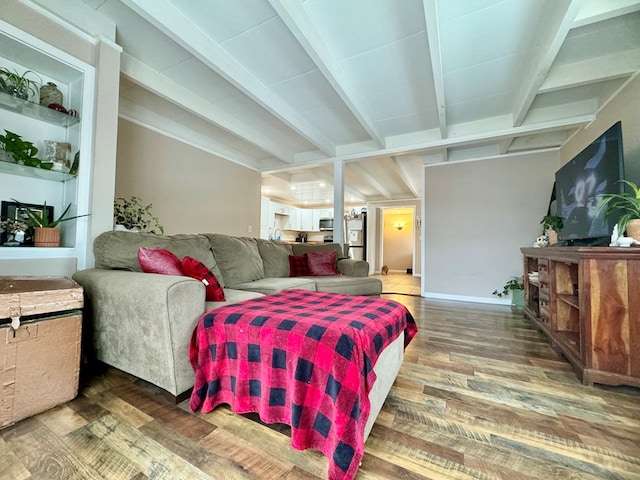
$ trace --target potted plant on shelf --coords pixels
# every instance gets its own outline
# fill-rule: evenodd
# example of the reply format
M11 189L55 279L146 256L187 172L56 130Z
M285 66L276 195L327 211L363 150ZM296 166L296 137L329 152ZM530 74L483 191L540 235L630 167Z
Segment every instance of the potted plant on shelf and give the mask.
M542 228L542 232L549 240L549 245L553 245L558 243L558 232L561 231L564 226L564 218L560 216L552 215L547 215L543 217L541 222Z
M501 291L497 289L491 293L501 298L510 294L511 292L512 302L512 306L520 307L524 306L524 281L523 277L518 277L514 276L508 281L504 285Z
M9 218L2 219L0 216L0 233L6 233L7 236L2 245L7 246L19 246L24 239L25 232L28 227L22 220Z
M164 228L159 222L158 218L151 213L152 204L143 205L138 197L132 196L127 198L119 197L114 201L114 228L132 231L145 232L160 234L164 234Z
M28 100L30 96L37 97L37 104L39 101L39 87L43 80L34 72L30 70L25 71L23 74L19 74L17 70L10 71L8 68L2 67L0 70L0 77L2 80L0 87L2 91L8 94L24 100ZM30 75L37 77L39 81L28 78Z
M0 147L2 147L3 158L0 159L8 162L22 164L28 166L49 169L54 165L50 162L45 162L35 157L39 150L32 142L25 140L19 135L5 129L5 134L0 136Z
M630 188L621 193L605 194L599 195L602 200L599 209L603 209L605 218L619 218L618 223L618 232L623 235L626 230L626 235L640 242L640 188L633 182L626 180L620 180Z
M56 219L49 219L49 213L46 207L40 210L33 209L15 199L12 199L25 214L25 223L29 226L34 228L34 245L37 247L58 247L60 243L60 230L58 227L59 223L91 215L89 214L80 215L69 217L66 216L69 211L72 204L70 202L61 215ZM47 206L45 201L44 207Z

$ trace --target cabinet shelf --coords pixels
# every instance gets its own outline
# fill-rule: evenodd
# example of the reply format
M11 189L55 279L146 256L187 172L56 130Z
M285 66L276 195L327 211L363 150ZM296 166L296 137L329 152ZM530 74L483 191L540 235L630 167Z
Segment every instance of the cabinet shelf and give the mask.
M57 126L68 127L79 122L80 118L69 115L29 101L20 99L2 92L0 92L0 109L6 110L27 116Z
M24 177L41 179L56 182L63 182L76 177L76 175L57 171L43 169L41 168L0 161L0 173L10 174Z
M558 294L557 296L558 300L562 301L574 308L579 309L579 299L577 296L571 295L562 294Z

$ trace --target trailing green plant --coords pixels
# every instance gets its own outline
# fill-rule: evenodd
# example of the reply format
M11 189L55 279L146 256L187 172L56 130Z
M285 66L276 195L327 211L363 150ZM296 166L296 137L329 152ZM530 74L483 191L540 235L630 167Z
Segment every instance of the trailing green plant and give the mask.
M560 216L552 215L547 215L543 217L541 222L542 228L542 233L544 233L550 229L555 231L560 232L564 226L564 218Z
M5 129L5 135L0 135L0 145L4 151L12 157L15 162L29 166L50 169L54 164L50 162L44 162L38 158L36 156L39 150L32 142L25 140L19 135Z
M24 204L13 198L12 199L17 205L26 215L25 220L24 220L27 225L34 228L56 228L59 223L83 217L89 216L90 214L79 215L70 217L66 216L69 211L72 204L70 203L63 212L57 219L50 219L48 210L45 202L42 209L33 209L25 204Z
M510 294L512 290L524 290L524 282L523 277L517 277L513 276L511 280L507 281L500 291L497 289L492 292L492 294L497 296L501 298L501 297L506 296Z
M0 70L0 76L3 80L0 86L5 93L15 96L27 101L30 95L39 95L39 87L42 83L42 79L34 72L30 70L25 71L23 74L19 74L17 70L10 71L8 68L2 67ZM37 77L39 81L28 78L29 74Z
M164 234L164 228L160 223L158 218L151 213L152 204L142 205L140 198L133 196L127 198L119 197L114 201L114 225L121 225L129 230L134 230L142 232L157 233Z
M599 195L602 201L598 209L599 212L604 211L604 218L616 218L618 222L618 230L621 234L625 232L628 224L630 220L640 219L640 188L633 182L626 180L620 180L629 188L621 193L603 194Z

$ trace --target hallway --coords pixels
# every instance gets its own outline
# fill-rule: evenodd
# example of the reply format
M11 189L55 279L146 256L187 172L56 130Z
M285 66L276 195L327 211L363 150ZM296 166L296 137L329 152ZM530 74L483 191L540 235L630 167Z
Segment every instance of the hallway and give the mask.
M383 284L382 290L383 294L403 294L407 295L420 296L420 288L421 278L411 275L413 274L399 273L390 273L386 275L374 275L375 278L379 278Z

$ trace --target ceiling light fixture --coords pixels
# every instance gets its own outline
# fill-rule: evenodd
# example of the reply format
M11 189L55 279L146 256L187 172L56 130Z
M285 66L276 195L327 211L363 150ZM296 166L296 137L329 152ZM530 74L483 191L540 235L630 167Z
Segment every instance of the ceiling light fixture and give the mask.
M403 229L405 225L404 222L395 222L393 225L394 228L398 230L402 230Z

